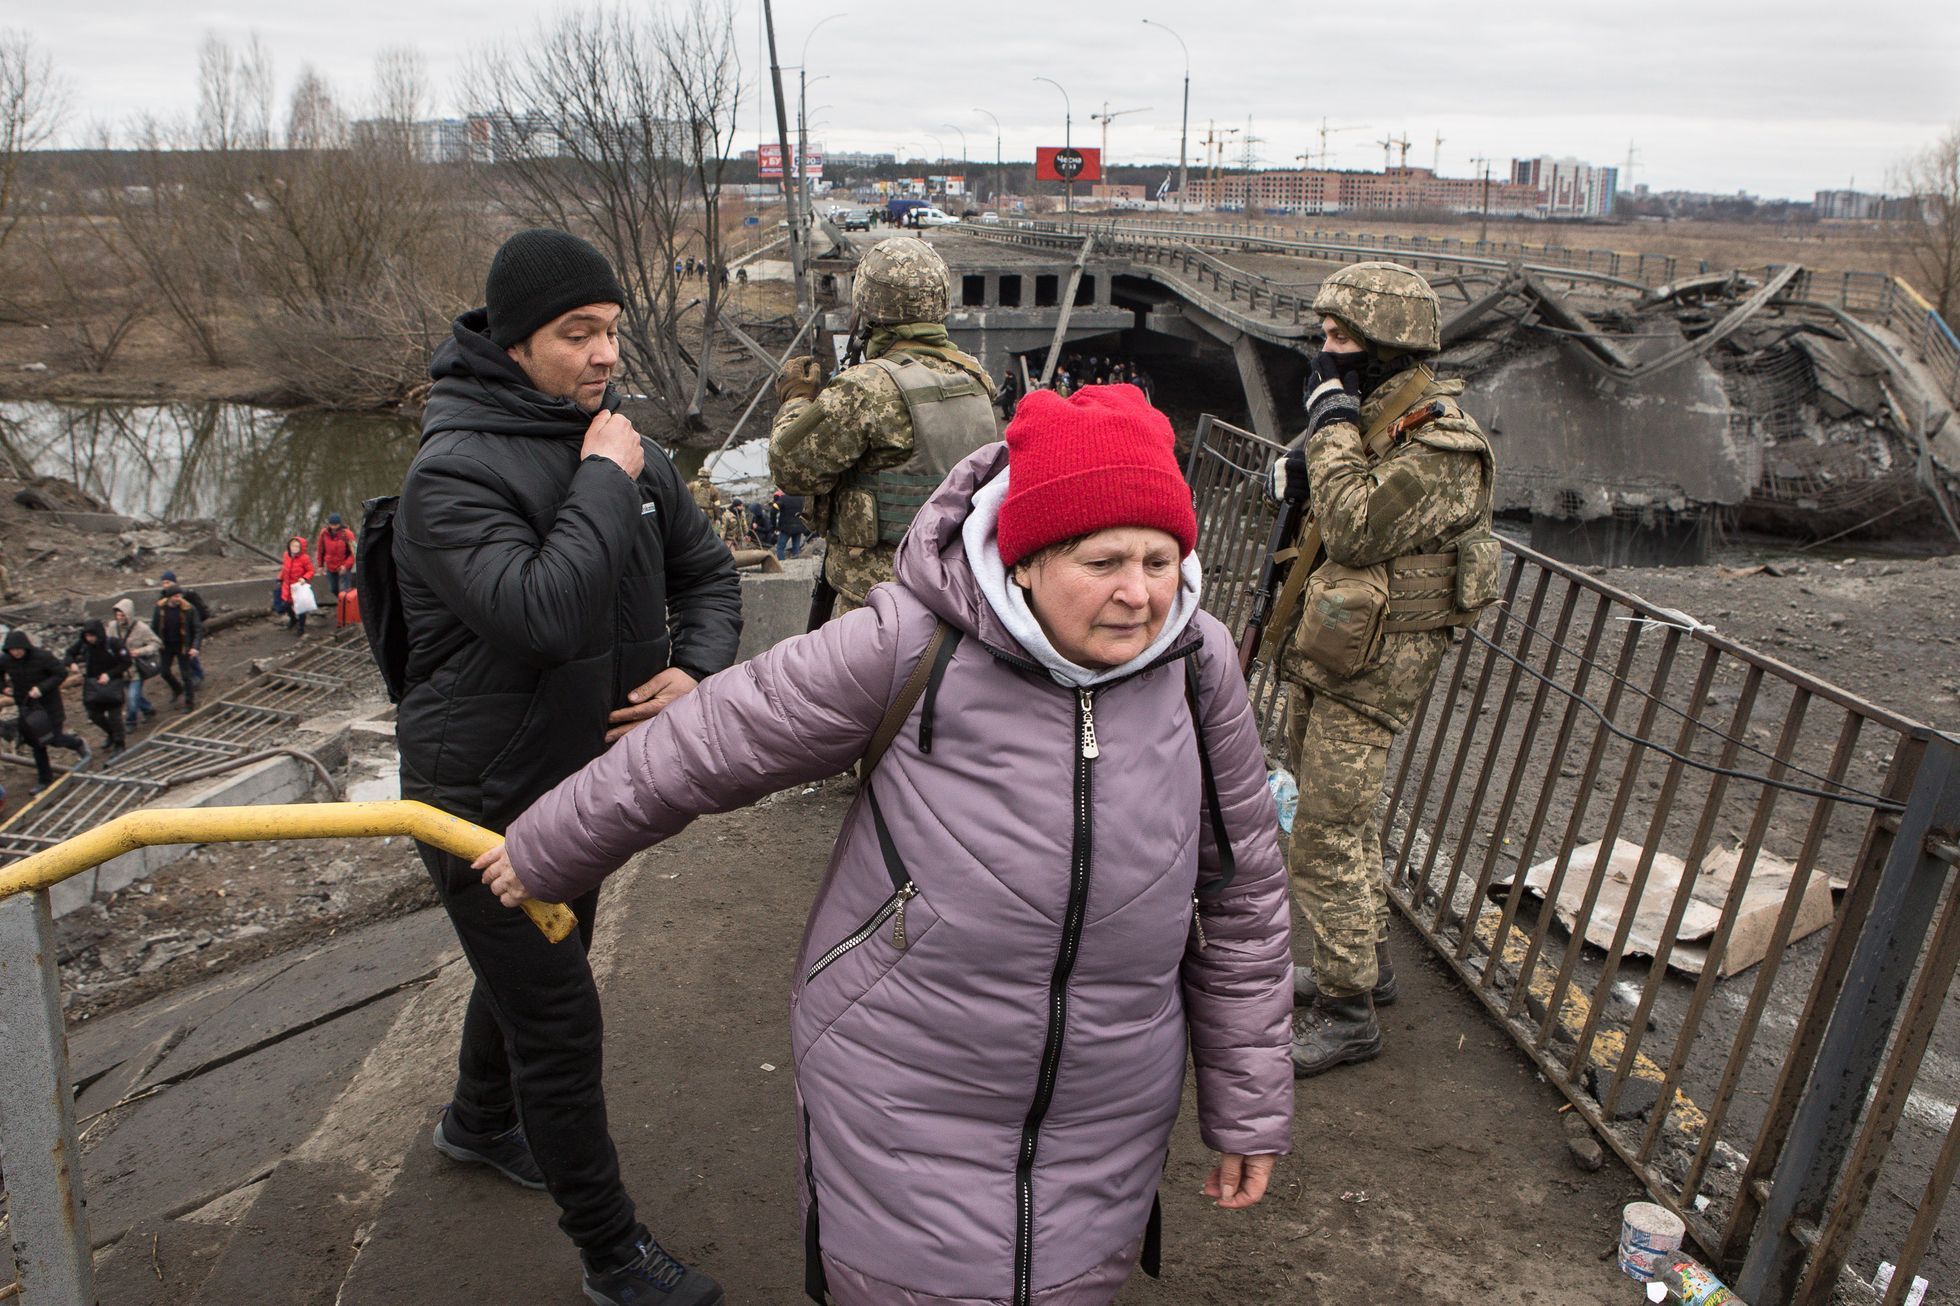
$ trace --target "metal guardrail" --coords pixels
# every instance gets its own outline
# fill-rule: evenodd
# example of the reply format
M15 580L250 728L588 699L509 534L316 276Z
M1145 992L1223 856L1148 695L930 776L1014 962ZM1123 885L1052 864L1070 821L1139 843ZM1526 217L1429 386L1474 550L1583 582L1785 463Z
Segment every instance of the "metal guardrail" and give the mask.
M1898 1265L1886 1306L1899 1304L1938 1230L1960 1160L1960 1118L1952 1115L1960 1017L1945 1010L1960 958L1960 898L1954 873L1960 814L1960 742L1508 540L1502 604L1462 637L1392 758L1382 833L1392 899L1483 1005L1659 1199L1685 1219L1696 1241L1756 1306L1827 1302L1848 1258L1869 1268L1881 1253ZM1186 464L1197 499L1208 608L1231 626L1242 620L1272 514L1255 484L1279 446L1208 417ZM1614 897L1640 898L1668 856L1681 868L1651 959L1630 952L1631 919ZM1269 742L1278 738L1288 695L1269 667L1257 667L1251 685ZM1687 958L1675 935L1691 909L1710 918L1698 975L1683 979L1669 964ZM1723 973L1747 906L1763 958L1736 974ZM1542 898L1507 887L1541 864L1550 871ZM1788 883L1762 903L1746 896L1753 880L1772 885L1785 873ZM1827 929L1796 939L1797 922L1822 910ZM1842 882L1841 895L1816 887L1814 874Z
M408 836L471 860L502 841L499 835L422 803L398 800L385 802L272 805L130 812L0 870L0 1153L4 1153L10 1231L22 1306L95 1306L90 1241L79 1167L81 1158L60 996L60 980L49 891L54 884L135 848L157 845L286 839ZM523 907L550 937L571 918L568 908L547 904L542 913Z

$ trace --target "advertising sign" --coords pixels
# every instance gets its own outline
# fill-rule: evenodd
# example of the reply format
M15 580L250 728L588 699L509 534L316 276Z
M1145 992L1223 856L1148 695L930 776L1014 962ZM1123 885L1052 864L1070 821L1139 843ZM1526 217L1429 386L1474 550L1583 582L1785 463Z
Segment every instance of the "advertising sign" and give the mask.
M763 143L758 145L757 154L758 177L768 179L781 178L783 174L782 151L780 144ZM820 149L811 149L802 161L806 175L813 179L821 178L823 171L824 155Z
M1037 147L1037 180L1073 182L1096 182L1102 179L1100 149L1092 147Z

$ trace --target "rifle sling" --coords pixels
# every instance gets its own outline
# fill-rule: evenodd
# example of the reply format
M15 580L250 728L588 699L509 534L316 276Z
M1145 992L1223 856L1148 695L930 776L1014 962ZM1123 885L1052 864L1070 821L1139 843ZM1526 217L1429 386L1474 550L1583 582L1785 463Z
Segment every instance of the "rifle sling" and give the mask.
M1296 546L1275 555L1275 561L1291 564L1263 635L1260 656L1271 662L1275 657L1282 639L1291 626L1306 581L1317 564L1322 547L1322 533L1318 522L1310 513L1304 517ZM1392 393L1363 436L1363 445L1372 462L1385 458L1393 443L1392 426L1416 406L1434 376L1425 365L1416 365Z

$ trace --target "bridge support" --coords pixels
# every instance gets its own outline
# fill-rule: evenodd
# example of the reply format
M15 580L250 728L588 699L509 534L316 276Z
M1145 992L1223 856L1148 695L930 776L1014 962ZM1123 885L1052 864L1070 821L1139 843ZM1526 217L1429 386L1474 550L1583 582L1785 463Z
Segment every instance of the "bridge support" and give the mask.
M1262 437L1284 443L1285 437L1281 430L1277 407L1264 362L1259 353L1257 341L1249 334L1241 333L1234 338L1232 347L1245 393L1254 431Z

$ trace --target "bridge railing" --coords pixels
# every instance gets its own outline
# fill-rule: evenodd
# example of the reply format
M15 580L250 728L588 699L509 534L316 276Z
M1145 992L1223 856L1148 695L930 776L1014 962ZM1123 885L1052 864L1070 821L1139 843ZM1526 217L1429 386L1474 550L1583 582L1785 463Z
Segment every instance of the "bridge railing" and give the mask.
M1960 1003L1950 1000L1960 958L1960 742L1543 555L1506 540L1501 603L1464 633L1392 754L1380 826L1394 903L1497 1022L1757 1306L1827 1303L1847 1263L1867 1278L1880 1255L1899 1265L1885 1306L1899 1306L1923 1257L1951 1255L1947 1201L1960 1165L1960 1118L1952 1111ZM1186 462L1198 512L1206 607L1236 631L1243 623L1274 511L1257 487L1278 445L1206 417ZM1291 695L1263 663L1249 686L1271 746Z

